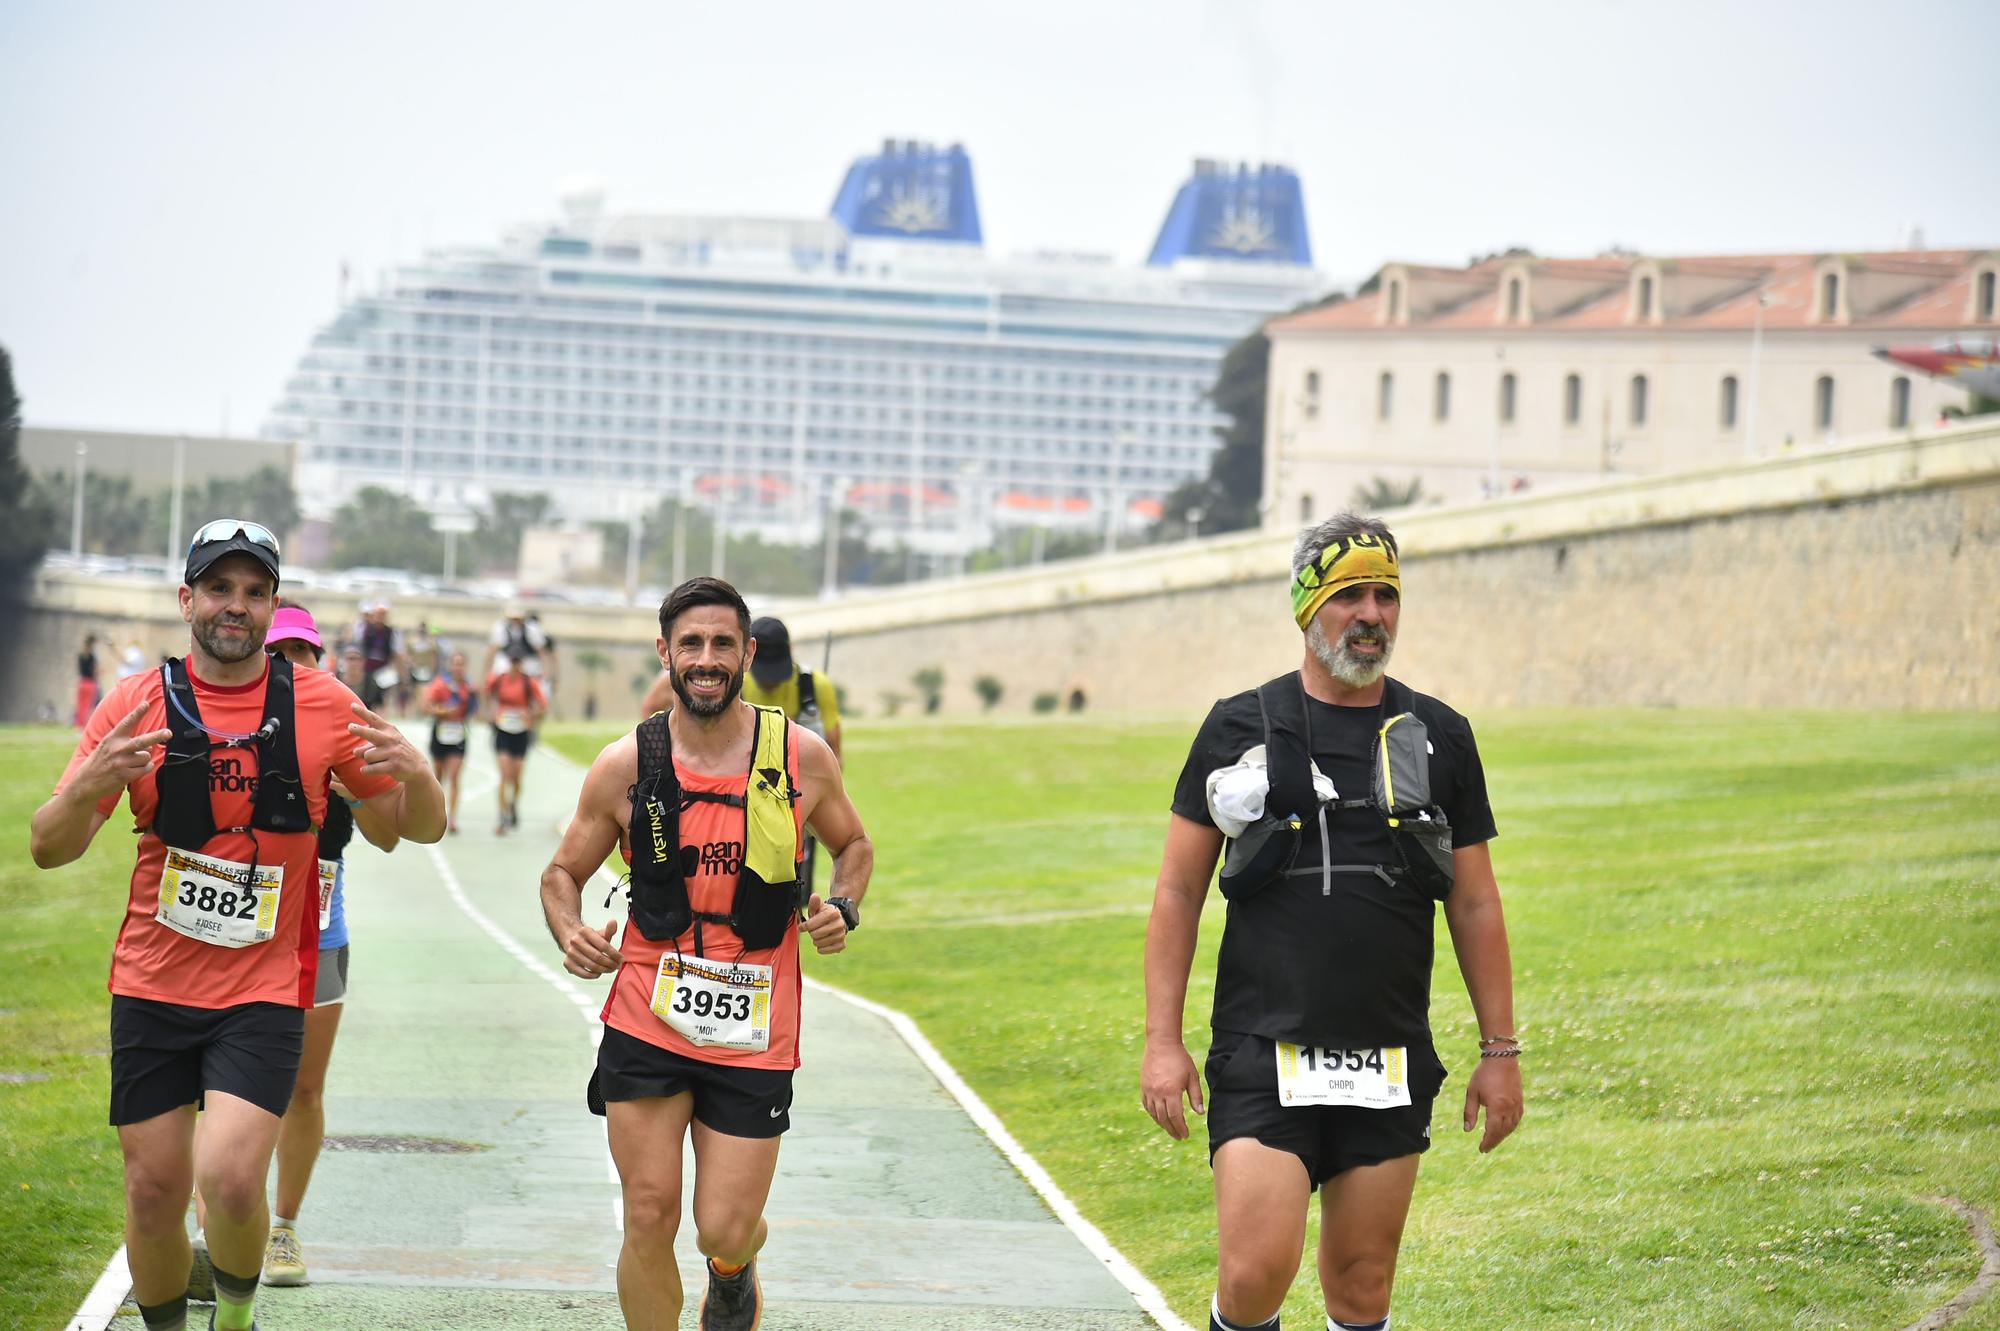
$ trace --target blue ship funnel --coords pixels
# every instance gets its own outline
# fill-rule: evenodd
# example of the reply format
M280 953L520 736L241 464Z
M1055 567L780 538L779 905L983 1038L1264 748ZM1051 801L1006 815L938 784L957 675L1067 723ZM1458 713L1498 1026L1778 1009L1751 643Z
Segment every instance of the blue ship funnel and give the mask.
M862 156L849 167L830 212L853 236L982 244L982 235L969 156L959 144L941 149L929 144L888 140L879 154Z
M1300 182L1292 169L1272 164L1233 166L1199 159L1190 178L1181 186L1149 254L1148 266L1168 266L1182 257L1272 262L1310 267L1312 260Z

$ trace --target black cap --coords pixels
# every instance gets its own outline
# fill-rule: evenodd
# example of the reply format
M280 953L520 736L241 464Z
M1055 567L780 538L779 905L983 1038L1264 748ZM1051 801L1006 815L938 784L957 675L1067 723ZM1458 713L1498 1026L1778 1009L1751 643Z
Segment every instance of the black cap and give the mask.
M279 559L275 551L238 531L225 539L211 541L191 547L185 567L183 582L190 586L221 558L234 553L245 553L258 560L270 575L275 589L280 581Z
M761 617L751 624L751 638L756 642L756 654L750 666L751 675L762 688L776 687L790 677L794 669L789 633L783 622L774 617Z

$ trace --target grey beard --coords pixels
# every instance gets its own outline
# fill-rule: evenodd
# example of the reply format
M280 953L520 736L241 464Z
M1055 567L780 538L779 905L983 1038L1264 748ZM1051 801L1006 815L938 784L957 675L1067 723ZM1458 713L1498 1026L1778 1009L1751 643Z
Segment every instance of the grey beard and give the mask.
M1386 631L1357 624L1344 631L1338 644L1331 642L1316 619L1306 631L1307 647L1334 678L1350 688L1368 687L1384 676L1393 650L1394 640ZM1351 645L1354 641L1371 635L1381 639L1382 649L1378 657L1364 657L1353 651Z
M670 679L675 692L691 715L701 718L709 718L723 714L739 696L743 681L743 673L739 672L728 680L728 685L719 699L713 703L697 700L687 688L678 672L670 672Z
M246 632L240 643L232 645L219 637L219 620L210 620L193 625L193 635L204 651L217 661L226 664L236 664L263 650L263 642L255 637L248 624L244 625Z

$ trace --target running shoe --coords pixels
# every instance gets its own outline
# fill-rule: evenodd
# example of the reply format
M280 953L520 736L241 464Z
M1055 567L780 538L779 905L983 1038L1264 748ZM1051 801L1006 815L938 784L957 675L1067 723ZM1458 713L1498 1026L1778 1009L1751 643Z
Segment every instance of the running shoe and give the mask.
M756 1264L754 1259L733 1275L724 1277L717 1272L711 1259L707 1264L708 1281L699 1316L700 1331L755 1331L761 1322L761 1289L756 1276Z
M186 1297L193 1302L212 1303L216 1299L212 1265L204 1236L197 1233L192 1243L192 1263Z
M296 1287L308 1283L307 1273L298 1239L294 1228L276 1225L270 1232L263 1267L262 1280L265 1285L280 1287Z

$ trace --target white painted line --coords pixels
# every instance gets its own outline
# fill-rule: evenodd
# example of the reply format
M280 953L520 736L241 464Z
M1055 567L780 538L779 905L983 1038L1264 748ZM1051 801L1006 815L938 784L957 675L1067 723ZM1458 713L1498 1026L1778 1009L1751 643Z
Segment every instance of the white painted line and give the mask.
M115 1316L131 1288L126 1248L122 1243L109 1260L105 1269L84 1299L75 1316L67 1323L65 1331L104 1331Z
M1026 1151L906 1014L806 976L805 985L884 1019L1003 1155L1030 1184L1059 1219L1131 1294L1138 1306L1167 1331L1194 1331L1171 1310L1160 1291L1081 1213L1034 1157Z

